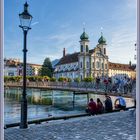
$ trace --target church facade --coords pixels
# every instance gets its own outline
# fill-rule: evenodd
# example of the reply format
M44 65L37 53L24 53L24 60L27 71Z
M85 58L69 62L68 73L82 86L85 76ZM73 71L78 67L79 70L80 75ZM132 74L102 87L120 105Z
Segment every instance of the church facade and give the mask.
M56 63L54 74L54 78L55 76L58 80L59 77L67 77L73 79L78 78L83 79L87 77L95 77L100 76L98 77L105 76L111 76L115 75L115 72L113 70L113 74L111 73L113 68L111 67L109 67L116 63L113 63L109 62L107 53L106 52L106 46L107 48L106 40L103 36L102 32L101 35L100 39L99 37L98 43L95 48L91 49L89 49L89 37L85 31L84 30L82 34L80 37L80 42L79 40L80 46L80 51L75 53L66 55L65 47L63 51L63 56L57 64ZM128 72L128 73L133 71L135 71L128 67L127 66ZM123 73L125 70L124 68ZM123 65L122 63L121 65Z

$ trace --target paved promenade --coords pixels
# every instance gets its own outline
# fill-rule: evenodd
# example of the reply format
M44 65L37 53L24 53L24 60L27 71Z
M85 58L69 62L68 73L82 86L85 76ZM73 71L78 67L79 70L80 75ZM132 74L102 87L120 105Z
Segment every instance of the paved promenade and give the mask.
M126 112L121 112L105 114L101 115L85 117L67 120L61 121L51 122L45 123L38 125L29 125L29 128L25 130L22 130L18 128L9 128L5 130L5 140L135 140L136 138L136 131L135 133L136 126L135 119L135 115L132 114L131 111L124 111Z

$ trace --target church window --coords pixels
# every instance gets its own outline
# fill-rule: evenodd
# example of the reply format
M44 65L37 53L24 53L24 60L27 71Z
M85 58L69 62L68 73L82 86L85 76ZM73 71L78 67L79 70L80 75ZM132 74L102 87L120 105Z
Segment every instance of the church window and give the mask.
M106 54L106 48L104 48L104 54Z
M90 51L88 49L88 45L86 45L86 52Z
M80 66L82 69L83 65L82 67L82 62L80 62Z
M104 69L104 63L102 63L102 69Z
M107 64L105 64L105 69L107 69Z
M100 62L98 60L96 63L96 67L99 68L100 68Z
M94 67L94 61L93 63L93 69Z
M83 52L83 45L81 45L81 52Z
M80 77L82 81L82 74Z

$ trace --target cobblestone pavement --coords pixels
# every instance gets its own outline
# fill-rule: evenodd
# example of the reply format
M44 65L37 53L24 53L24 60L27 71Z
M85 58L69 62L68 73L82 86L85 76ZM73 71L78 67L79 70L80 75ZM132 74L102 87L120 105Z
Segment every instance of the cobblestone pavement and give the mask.
M136 135L135 128L136 130L135 115L130 111L124 111L126 112L121 112L106 114L96 116L92 116L73 119L62 121L60 121L45 123L38 125L29 125L29 128L27 129L11 128L5 129L5 140L134 140L136 139Z

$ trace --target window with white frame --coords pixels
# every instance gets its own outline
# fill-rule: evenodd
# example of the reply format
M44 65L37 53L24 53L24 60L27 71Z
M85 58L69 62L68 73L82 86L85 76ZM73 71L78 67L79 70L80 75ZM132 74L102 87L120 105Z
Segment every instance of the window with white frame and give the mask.
M96 63L96 68L99 69L100 67L100 62L98 60Z

